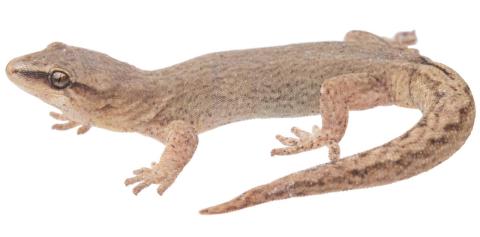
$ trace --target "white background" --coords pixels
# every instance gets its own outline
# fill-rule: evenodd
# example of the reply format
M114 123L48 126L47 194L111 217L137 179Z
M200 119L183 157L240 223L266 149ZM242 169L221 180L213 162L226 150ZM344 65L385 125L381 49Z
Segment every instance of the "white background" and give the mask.
M432 170L407 180L381 187L278 201L223 215L203 216L198 214L198 210L230 199L248 189L295 171L327 161L326 149L285 157L269 157L270 148L279 146L273 136L278 133L287 134L293 124L307 129L313 124L320 124L320 116L310 118L255 120L236 123L201 134L199 147L194 157L171 188L160 198L152 187L135 197L122 181L131 175L131 171L157 160L164 146L142 135L117 133L95 128L83 136L76 136L74 130L63 132L49 130L53 120L47 114L54 109L17 88L2 74L0 78L0 236L260 236L440 236L479 236L479 203L480 163L478 156L479 133L475 130L465 145L453 157ZM478 11L475 1L277 1L161 1L77 1L10 1L0 2L0 65L5 66L11 58L42 49L50 42L57 41L100 51L144 69L157 69L209 52L312 41L341 40L346 32L353 29L367 30L382 36L392 36L396 31L416 29L419 39L417 47L423 55L448 65L458 71L469 84L474 94L478 95L480 89ZM341 142L342 154L349 155L380 145L408 130L421 116L418 111L391 107L383 107L361 112L352 112L346 136Z

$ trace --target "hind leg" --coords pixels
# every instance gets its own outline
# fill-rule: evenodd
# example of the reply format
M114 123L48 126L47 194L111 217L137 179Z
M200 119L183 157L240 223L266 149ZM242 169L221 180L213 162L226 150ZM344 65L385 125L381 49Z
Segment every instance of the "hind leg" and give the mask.
M320 112L322 116L322 129L314 125L310 133L294 127L290 130L297 138L286 137L277 134L276 138L287 147L273 149L270 155L288 155L302 152L326 146L329 150L329 157L331 161L335 161L339 159L340 155L340 151L338 143L344 135L348 120L348 110L356 110L365 109L380 105L385 105L390 104L390 98L387 85L385 80L366 73L353 73L339 76L325 80L320 91L321 95Z
M417 39L415 31L408 31L400 32L396 33L393 38L381 37L368 32L362 31L351 31L346 34L344 38L345 42L358 42L366 44L372 43L375 44L381 44L381 45L397 47L405 48L416 43Z
M297 153L325 146L329 148L330 159L335 160L339 158L339 150L338 143L343 136L347 123L349 110L360 110L369 108L380 105L387 105L392 104L389 90L389 86L386 79L380 75L376 76L368 73L354 73L339 76L325 80L321 89L321 110L323 127L321 128L314 126L311 133L294 128L291 129L297 138L289 138L281 136L277 136L278 140L287 147L272 149L272 155L285 155ZM292 188L296 184L292 182L292 177L298 175L304 176L306 171L303 171L261 186L256 187L227 202L203 210L199 213L206 214L214 214L223 213L236 210L271 201L300 195L292 192ZM304 182L313 183L316 181L306 178Z

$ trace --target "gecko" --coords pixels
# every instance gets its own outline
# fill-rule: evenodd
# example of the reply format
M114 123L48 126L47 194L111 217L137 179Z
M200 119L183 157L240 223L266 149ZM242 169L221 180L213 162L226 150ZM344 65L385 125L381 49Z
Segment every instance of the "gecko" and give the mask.
M157 70L143 70L98 52L57 42L52 43L42 50L10 60L6 68L7 77L20 88L59 109L62 113L50 112L51 117L66 122L53 125L52 129L63 130L78 128L77 134L86 133L92 126L120 132L136 132L155 139L166 145L159 161L133 171L133 175L125 180L125 185L135 185L132 192L136 194L151 185L156 185L158 194L162 195L173 182L193 156L198 143L198 134L234 122L251 119L321 115L321 126L313 125L310 132L292 126L292 136L275 135L282 146L271 151L272 156L289 155L324 147L328 149L329 162L296 172L246 191L230 201L201 210L201 214L215 214L228 212L275 200L383 185L408 178L430 169L447 159L463 145L471 132L475 117L475 107L471 91L466 83L455 71L420 54L418 50L409 47L417 41L415 32L399 32L392 38L384 38L365 31L349 31L342 41L319 42L211 53ZM339 144L346 130L349 111L360 110L389 105L418 109L423 113L421 119L407 132L383 145L341 159Z

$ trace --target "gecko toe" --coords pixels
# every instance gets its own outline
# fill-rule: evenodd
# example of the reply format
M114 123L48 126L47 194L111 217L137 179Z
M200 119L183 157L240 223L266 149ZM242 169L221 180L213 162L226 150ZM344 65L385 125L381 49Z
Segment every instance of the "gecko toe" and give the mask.
M81 135L84 134L90 130L91 126L89 125L84 125L80 126L77 130L77 135Z
M148 171L149 169L150 171L150 168L142 167L142 168L134 170L133 173L135 175L139 175L144 173Z
M287 147L281 148L276 148L271 150L271 156L280 155L288 155L298 153L304 151L302 150L303 146L296 145L294 146Z
M297 127L292 127L291 130L291 132L301 140L305 140L311 137L311 134L308 132L301 129Z
M328 147L329 151L328 156L331 162L335 162L339 160L340 158L340 148L338 142L332 140L328 140L330 141L327 141L326 146Z
M52 129L57 130L67 130L78 126L78 123L77 123L73 121L69 121L69 122L62 124L54 124L52 127Z
M125 183L126 186L128 186L132 184L136 183L144 179L140 176L134 176L136 177L127 178L124 183Z
M320 127L316 125L313 125L312 128L312 135L315 136L320 136L321 132L322 131Z
M143 181L143 182L137 185L132 189L134 190L132 190L135 195L139 195L137 194L140 192L147 187L151 185L151 182L147 181Z
M167 172L162 171L161 166L158 165L158 163L153 162L151 168L144 167L133 171L135 177L127 178L124 182L126 186L133 184L138 183L133 189L133 193L136 195L141 191L149 186L153 184L159 185L157 189L158 194L161 195L169 188L175 179L176 176L169 176Z
M160 184L159 185L157 189L157 192L160 196L163 195L163 194L169 186L170 185Z
M325 132L315 124L312 128L312 133L309 133L300 129L296 127L292 127L292 131L298 138L298 139L286 137L279 135L275 136L280 142L287 147L280 148L276 148L271 150L271 156L280 155L289 155L298 153L318 148L325 146L329 149L329 157L330 161L334 162L340 159L340 149L337 141L327 136Z
M281 143L284 145L289 146L293 146L298 144L299 140L294 138L286 137L285 137L281 135L276 135L276 139Z
M54 113L53 111L48 114L53 118L57 120L63 121L67 121L69 119L65 117L65 115L55 112Z

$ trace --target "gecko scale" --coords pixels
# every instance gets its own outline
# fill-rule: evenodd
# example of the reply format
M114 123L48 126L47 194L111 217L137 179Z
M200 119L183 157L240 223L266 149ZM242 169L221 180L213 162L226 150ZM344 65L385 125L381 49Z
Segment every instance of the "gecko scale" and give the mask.
M314 125L310 133L294 127L290 130L295 137L275 136L285 147L273 149L270 155L288 155L326 146L329 150L330 162L285 176L272 182L252 189L225 203L202 210L203 214L223 213L278 199L382 185L405 179L432 168L448 158L464 144L472 129L475 116L474 102L470 89L461 77L450 68L420 55L417 50L407 47L417 41L414 32L401 32L393 39L382 38L367 32L351 31L345 37L344 41L295 44L283 46L213 53L198 57L176 65L153 71L145 71L100 53L59 43L52 43L44 50L13 59L6 68L9 79L24 90L59 109L62 113L49 113L55 118L67 122L53 125L54 129L63 130L78 127L78 134L86 133L91 126L124 132L137 132L156 139L166 145L159 162L134 171L134 176L125 180L126 185L136 184L132 191L136 194L153 183L158 186L157 190L160 195L170 186L193 155L198 143L198 134L222 125L238 121L257 118L308 116L322 114L322 128ZM394 105L421 110L423 116L415 126L399 137L381 146L341 159L338 142L342 139L347 125L348 111L387 105Z

